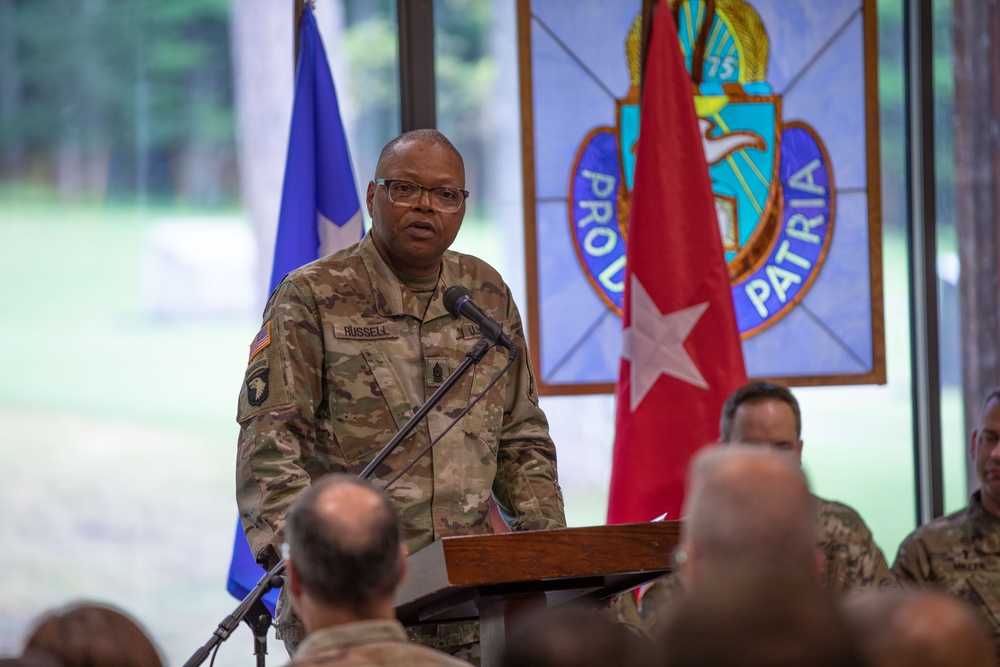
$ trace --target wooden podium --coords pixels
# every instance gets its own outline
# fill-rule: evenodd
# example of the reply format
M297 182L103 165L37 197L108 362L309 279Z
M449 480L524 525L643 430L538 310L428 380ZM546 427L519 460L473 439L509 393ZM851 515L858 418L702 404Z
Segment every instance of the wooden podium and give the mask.
M575 600L599 600L635 587L668 573L671 569L671 553L679 541L680 524L676 521L659 522L450 537L440 539L408 557L408 576L397 590L395 600L397 615L404 625L411 626L426 623L479 619L482 663L484 667L498 664L509 620L526 607L553 606Z

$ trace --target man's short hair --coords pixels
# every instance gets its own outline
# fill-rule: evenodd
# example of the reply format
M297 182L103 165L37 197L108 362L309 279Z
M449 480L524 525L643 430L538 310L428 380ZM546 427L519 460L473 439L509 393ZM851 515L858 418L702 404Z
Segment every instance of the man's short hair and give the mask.
M986 412L987 407L992 400L1000 400L1000 386L989 391L982 402L981 407L979 421L981 422Z
M163 664L156 647L144 628L127 613L113 606L85 601L79 601L62 608L48 612L38 619L25 644L24 657L67 667L88 667L92 665L116 665L120 667L159 667Z
M378 159L375 172L376 176L380 174L385 162L396 154L401 145L412 142L423 142L443 146L453 152L458 157L464 169L464 160L454 144L442 133L434 129L424 128L406 132L389 141L383 148Z
M570 603L551 608L533 608L515 619L505 639L505 646L500 664L504 667L605 667L609 665L659 665L661 661L654 659L652 642L622 623L615 620L603 610Z
M760 381L755 381L747 384L734 391L726 400L723 406L720 422L720 434L723 442L731 442L733 425L735 414L739 406L744 403L772 399L786 403L793 412L796 428L796 436L801 439L801 414L798 401L787 387L776 383Z
M365 483L347 475L331 474L320 478L294 502L286 517L285 536L297 578L310 595L325 604L358 612L367 611L373 605L392 596L398 583L402 564L400 523L394 509L385 496ZM381 500L378 511L371 513L361 530L340 525L337 519L323 516L317 509L317 500L325 490L337 485L355 485L377 495Z
M768 564L805 573L813 572L817 529L817 510L804 473L796 460L786 453L735 443L729 446L710 446L702 449L692 461L684 510L686 539L696 548L702 562L739 562Z
M842 617L830 597L816 581L808 581L779 569L736 563L697 584L671 607L660 639L664 664L691 667L803 667L861 667L866 664Z
M987 626L969 603L942 591L911 589L899 591L867 591L844 600L841 604L845 619L873 666L903 664L913 667L960 665L964 667L987 667L994 664L994 649Z

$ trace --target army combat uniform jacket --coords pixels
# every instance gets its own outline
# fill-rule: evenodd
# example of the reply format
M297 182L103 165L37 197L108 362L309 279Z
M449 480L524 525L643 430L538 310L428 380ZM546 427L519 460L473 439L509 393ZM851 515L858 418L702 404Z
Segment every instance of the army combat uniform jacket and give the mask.
M819 517L819 547L824 555L824 578L827 589L836 595L846 594L852 591L873 588L884 590L896 588L895 580L883 553L874 540L871 532L860 515L852 508L841 503L816 497Z
M372 620L346 624L318 630L308 636L296 652L289 667L324 667L328 666L359 667L394 667L404 665L410 667L468 667L468 663L427 647L409 642L405 631L397 621L385 620Z
M967 508L947 516L936 519L918 528L901 543L892 569L901 585L912 582L923 588L942 591L967 601L978 608L991 633L1000 663L1000 519L986 511L982 504L980 492L976 491L973 495Z
M407 546L412 553L443 536L493 532L488 513L491 492L511 517L514 531L560 527L565 524L561 491L557 483L556 458L544 413L540 410L518 311L499 273L478 258L446 251L437 286L426 308L380 258L369 233L361 242L289 273L273 293L264 311L264 325L254 340L238 405L237 497L242 523L255 558L276 562L288 505L315 479L330 472L359 473L465 357L479 338L478 327L448 313L442 301L444 289L455 284L467 287L480 307L502 325L517 347L517 360L474 408L386 492L400 514ZM441 402L373 473L371 483L381 489L501 372L507 360L506 350L494 348L446 394Z
M882 552L875 542L871 532L859 514L847 505L814 496L818 512L818 525L819 531L817 545L824 555L824 583L827 590L836 595L843 595L852 591L873 588L883 590L896 588L896 583ZM674 574L658 580L644 592L640 602L640 614L651 633L657 631L671 602L679 595L682 587L680 577Z

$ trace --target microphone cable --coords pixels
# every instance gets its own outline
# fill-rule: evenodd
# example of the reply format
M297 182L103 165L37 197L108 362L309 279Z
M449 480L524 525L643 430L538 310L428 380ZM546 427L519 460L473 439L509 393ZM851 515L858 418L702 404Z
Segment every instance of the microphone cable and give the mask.
M448 425L440 434L427 445L412 459L410 463L389 480L380 490L384 492L407 472L445 436L485 395L507 371L514 361L514 355L510 355L506 364L500 371L490 382Z

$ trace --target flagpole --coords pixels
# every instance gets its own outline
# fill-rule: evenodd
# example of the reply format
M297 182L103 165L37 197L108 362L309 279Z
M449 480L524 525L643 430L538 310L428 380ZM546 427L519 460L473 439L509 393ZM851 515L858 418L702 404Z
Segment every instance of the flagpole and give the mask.
M653 21L654 13L658 0L643 0L642 4L641 33L640 60L639 100L641 105L643 97L643 83L645 80L645 73Z
M293 77L298 60L300 49L300 34L301 24L305 11L305 6L307 2L311 9L315 11L315 0L292 0L293 4L293 38L294 42L293 55Z

